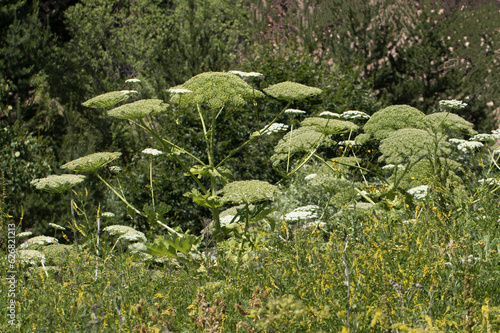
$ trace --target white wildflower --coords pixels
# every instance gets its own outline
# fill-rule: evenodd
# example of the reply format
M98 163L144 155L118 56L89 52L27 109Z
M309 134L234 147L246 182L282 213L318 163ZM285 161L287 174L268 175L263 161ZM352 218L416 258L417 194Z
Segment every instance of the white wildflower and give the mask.
M467 141L467 140L451 138L447 141L457 144L457 148L462 151L465 152L479 148L484 147L483 143L476 141Z
M28 237L32 235L32 232L30 231L26 231L28 232L24 232L16 234L16 237L19 238L23 238Z
M128 232L122 235L117 239L119 240L124 239L129 241L138 242L146 242L147 240L144 234L140 232L134 230L134 232Z
M111 235L116 235L120 236L119 239L123 238L129 240L135 241L139 240L146 241L146 237L145 236L142 232L138 231L133 228L127 226L119 225L113 225L105 228L103 230L107 232Z
M21 244L19 248L21 249L25 249L30 247L34 245L39 245L54 244L59 242L56 238L45 236L37 236L27 240L23 243Z
M324 111L319 114L320 117L329 117L340 118L340 114L331 112L329 111Z
M309 205L301 207L300 207L285 215L284 217L285 221L289 222L293 222L303 220L310 219L314 219L318 217L318 215L316 212L319 208L318 206L314 205Z
M241 77L258 77L263 76L263 74L256 72L246 72L234 70L230 70L229 73L237 75Z
M110 165L109 170L114 173L118 173L122 171L122 168L118 166L111 166Z
M187 89L179 88L172 88L167 90L171 93L180 94L188 93L192 93L193 91Z
M129 251L132 253L138 253L143 252L147 250L147 248L143 243L139 242L135 243L133 243L129 245L128 246Z
M49 223L48 225L52 227L57 230L66 230L66 228L54 223Z
M490 178L486 178L488 179L481 179L477 181L482 184L484 184L482 183L489 185L500 185L500 180L498 179Z
M302 226L302 228L320 228L326 226L326 223L322 221L310 221Z
M156 156L163 154L163 152L159 150L151 148L147 148L142 151L143 154L147 154L151 155Z
M394 164L390 164L383 166L382 169L387 170L391 170L395 168L396 166ZM400 164L398 166L397 164L397 168L400 169L404 168L404 165Z
M452 138L451 137L448 141L456 144L460 144L466 142L467 142L467 140Z
M304 178L307 182L308 181L313 179L318 175L316 174L310 174L308 175Z
M289 126L281 123L273 123L269 128L260 130L260 134L265 134L269 135L273 133L276 133L280 131L285 131L287 130Z
M221 226L226 226L232 223L235 223L239 221L240 219L240 217L238 215L235 219L235 215L226 215L222 217L220 217L220 222Z
M345 141L341 141L336 145L343 146L358 146L362 144L357 143L353 140L343 140Z
M439 105L442 107L446 107L452 109L462 109L466 107L467 105L467 103L463 103L462 101L453 99L454 100L443 100L439 101Z
M53 192L60 193L82 182L86 177L81 175L67 174L61 175L50 175L44 178L32 180L30 183L40 190L44 190L49 192Z
M284 111L286 112L284 113L289 114L305 114L306 112L307 111L303 111L298 109L288 109Z
M18 252L17 250L17 255L21 262L21 263L26 264L30 264L34 265L39 262L43 263L44 261L45 263L45 256L42 252L34 250L19 250Z
M132 79L128 79L124 82L128 83L131 82L129 83L134 83L141 82L139 79L133 78Z
M121 91L120 92L127 95L131 94L135 94L139 92L135 90L123 90Z
M469 141L474 141L491 142L496 141L500 139L500 134L496 133L491 133L493 134L477 134L469 139L471 140Z
M483 143L477 141L473 141L467 142L467 141L458 145L458 149L464 152L467 152L468 150L472 150L480 148L484 146Z
M344 119L370 119L370 116L364 112L352 110L348 111L346 111L341 114L340 117Z
M419 200L424 199L427 195L428 189L428 185L422 185L417 187L408 190L408 191L406 192L415 197L415 199Z
M101 212L101 217L104 217L111 218L115 216L115 214L111 212L103 212L102 214Z

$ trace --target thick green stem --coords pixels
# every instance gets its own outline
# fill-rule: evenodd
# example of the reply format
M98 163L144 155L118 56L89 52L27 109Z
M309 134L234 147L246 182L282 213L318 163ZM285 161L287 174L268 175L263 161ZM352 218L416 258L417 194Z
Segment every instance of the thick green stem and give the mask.
M153 186L152 169L152 157L150 157L150 179L151 197L153 209L153 211L155 211L155 207L154 190Z
M208 154L209 160L209 164L212 170L215 170L215 133L216 121L218 114L216 116L214 112L212 114L212 119L210 141ZM215 207L211 209L212 211L212 216L215 226L215 231L217 234L220 229L219 207ZM217 184L215 174L214 172L210 172L210 179L212 196L216 197L217 193ZM222 107L219 113L222 111Z

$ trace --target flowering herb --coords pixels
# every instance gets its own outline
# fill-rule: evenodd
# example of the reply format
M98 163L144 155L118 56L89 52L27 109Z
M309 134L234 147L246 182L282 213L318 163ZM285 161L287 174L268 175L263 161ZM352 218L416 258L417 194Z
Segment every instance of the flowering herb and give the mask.
M48 192L61 193L77 185L82 182L86 178L82 175L65 174L61 175L50 175L44 178L32 180L31 184L35 186L37 189L46 191Z

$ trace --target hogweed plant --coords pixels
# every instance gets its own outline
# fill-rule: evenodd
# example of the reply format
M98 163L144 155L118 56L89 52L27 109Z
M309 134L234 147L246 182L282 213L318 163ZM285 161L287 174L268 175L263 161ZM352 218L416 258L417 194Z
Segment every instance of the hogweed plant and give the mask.
M139 95L134 92L115 92L92 99L85 105L109 109L110 116L126 120L155 138L158 149L146 148L151 204L139 209L127 200L122 191L101 175L102 168L118 160L120 152L92 154L66 164L63 168L79 173L95 173L128 208L129 212L162 225L168 230L168 235L158 235L149 242L141 231L115 223L112 213L98 212L97 230L102 229L102 238L81 237L84 246L96 244L105 266L94 274L95 258L85 251L78 257L52 237L31 237L24 243L22 251L35 267L44 259L57 270L46 265L46 271L30 269L27 290L45 305L58 304L49 320L53 331L62 330L62 325L72 321L80 329L109 330L199 331L203 330L255 332L261 330L368 332L455 332L462 331L495 332L500 328L499 264L500 260L499 153L493 144L500 138L498 130L488 134L477 134L471 124L452 112L464 103L440 103L439 112L428 114L406 105L389 106L370 115L354 110L336 113L324 110L317 115L292 108L295 100L315 96L320 90L287 82L259 91L247 84L240 73L204 73L171 90L171 103L191 108L198 118L204 136L205 154L198 156L176 142L174 134L163 137L156 130L156 113L169 112L169 105L159 100L132 101ZM172 228L162 216L166 208L156 196L153 166L166 157L178 162L195 186L187 195L196 203L210 209L212 218L205 231L219 239L212 249L205 248L205 265L190 271L183 260L199 247L200 237ZM231 110L236 110L265 95L282 101L284 108L267 126L257 128L241 146L227 152L216 152L218 122ZM254 179L233 179L224 163L256 139L280 136L269 162L284 176L276 185ZM47 179L33 182L40 189L69 190L83 181L83 176ZM68 224L80 235L89 233L81 199L77 197L78 205L72 204L77 222ZM39 308L24 300L25 313L39 313ZM24 320L33 325L46 326L34 315ZM140 261L147 256L143 253L160 257L146 265ZM63 283L50 283L53 275ZM110 239L109 251L102 247ZM131 249L127 255L118 249ZM78 295L75 302L69 295Z

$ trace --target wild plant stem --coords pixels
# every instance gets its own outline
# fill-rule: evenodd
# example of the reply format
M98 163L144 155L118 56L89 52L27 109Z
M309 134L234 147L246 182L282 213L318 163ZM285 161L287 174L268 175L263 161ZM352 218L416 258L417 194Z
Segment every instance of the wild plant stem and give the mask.
M102 178L99 174L95 173L98 178L110 189L117 195L119 199L127 205L127 207L131 208L133 210L138 214L142 216L145 216L145 214L136 209L133 205L132 205L119 193L108 183Z

